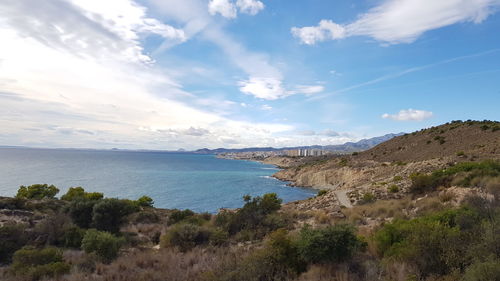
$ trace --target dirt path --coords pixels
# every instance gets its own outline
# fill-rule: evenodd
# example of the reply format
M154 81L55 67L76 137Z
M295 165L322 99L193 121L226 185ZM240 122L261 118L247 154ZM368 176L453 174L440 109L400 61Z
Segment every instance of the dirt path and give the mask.
M349 190L336 190L334 192L340 204L348 208L352 208L353 207L347 195L347 192L349 192Z

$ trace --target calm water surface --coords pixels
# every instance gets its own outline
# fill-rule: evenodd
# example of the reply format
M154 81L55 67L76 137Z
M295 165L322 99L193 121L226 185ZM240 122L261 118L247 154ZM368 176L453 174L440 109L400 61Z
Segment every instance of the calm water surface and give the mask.
M20 185L28 185L36 183L55 184L61 191L59 195L64 194L69 187L82 186L88 191L101 191L108 197L136 199L144 194L154 198L155 207L166 208L192 209L199 212L203 211L216 212L220 207L233 208L242 206L241 197L246 194L254 196L275 191L286 202L312 197L317 193L312 189L288 187L286 183L269 177L278 170L272 166L249 161L219 159L212 155L182 153L114 151L65 150L50 149L0 148L0 196L14 196Z

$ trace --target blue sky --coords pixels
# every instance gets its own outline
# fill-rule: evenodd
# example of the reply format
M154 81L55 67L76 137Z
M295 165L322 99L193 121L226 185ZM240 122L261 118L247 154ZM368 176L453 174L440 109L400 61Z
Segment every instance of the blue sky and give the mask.
M0 5L0 99L2 105L0 112L0 144L57 147L192 149L207 147L289 146L338 143L403 131L407 132L459 119L499 119L500 89L500 0L366 0L362 1L208 0L40 0L35 3L28 0L4 0Z

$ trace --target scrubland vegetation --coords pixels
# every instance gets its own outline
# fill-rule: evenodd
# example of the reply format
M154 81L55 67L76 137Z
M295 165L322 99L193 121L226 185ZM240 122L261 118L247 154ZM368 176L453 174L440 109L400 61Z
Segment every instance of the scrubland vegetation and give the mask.
M0 276L2 280L206 280L394 280L463 281L500 280L500 163L496 161L462 163L426 174L411 175L412 188L402 199L374 200L373 194L364 194L362 202L352 208L341 209L346 218L332 218L320 210L300 212L283 209L281 199L273 193L255 197L243 196L243 208L235 210L221 210L218 214L198 213L188 210L165 210L153 208L153 199L146 196L135 200L107 198L101 193L90 193L79 187L71 189L59 199L55 198L59 189L48 185L36 185L20 188L16 198L0 198L0 209L13 219L0 225ZM481 192L469 194L456 205L454 195L445 191L452 185ZM401 192L391 183L383 187L393 192ZM403 177L394 177L393 182L400 182Z

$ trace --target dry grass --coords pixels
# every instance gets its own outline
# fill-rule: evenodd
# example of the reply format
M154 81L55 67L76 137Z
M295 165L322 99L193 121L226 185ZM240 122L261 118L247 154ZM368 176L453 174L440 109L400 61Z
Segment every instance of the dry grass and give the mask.
M167 249L158 251L150 250L135 250L123 255L112 263L108 265L97 263L94 274L82 270L74 269L71 274L60 279L63 281L79 281L83 280L100 281L110 281L114 280L127 281L178 281L203 280L213 272L225 266L233 264L241 259L242 255L238 253L238 250L233 250L229 248L195 248L194 250L186 253L182 253L173 249Z
M405 218L407 214L403 211L412 207L413 206L410 198L402 198L404 199L383 200L379 200L371 204L357 205L352 208L348 209L343 209L342 211L346 217L349 222L357 224L364 221L364 219L369 218L378 218L382 219L391 218Z

